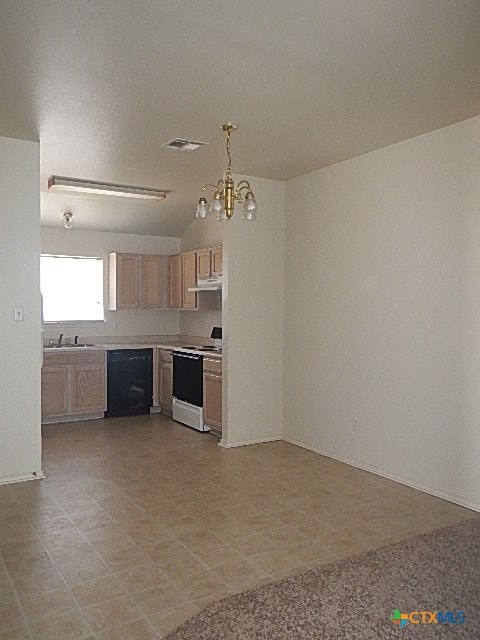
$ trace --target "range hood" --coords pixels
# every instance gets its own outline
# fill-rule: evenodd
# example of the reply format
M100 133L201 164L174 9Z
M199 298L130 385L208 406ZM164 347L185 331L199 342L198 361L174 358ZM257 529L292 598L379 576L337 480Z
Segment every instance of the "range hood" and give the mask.
M218 291L222 289L222 276L212 276L214 277L202 278L197 278L197 286L188 288L189 291L199 292L200 291Z

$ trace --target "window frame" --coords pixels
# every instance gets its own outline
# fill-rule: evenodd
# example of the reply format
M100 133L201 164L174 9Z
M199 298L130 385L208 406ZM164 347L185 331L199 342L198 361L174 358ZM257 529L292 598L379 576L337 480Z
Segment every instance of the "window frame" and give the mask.
M43 318L43 309L42 312L42 321L44 325L81 325L87 323L99 323L106 324L105 311L106 313L105 302L106 289L105 284L105 258L101 256L89 256L71 255L47 253L40 253L40 287L41 285L41 258L52 258L59 259L63 258L67 259L90 260L100 261L102 268L102 303L103 319L87 319L65 320L47 320ZM43 300L43 293L41 290L42 298Z

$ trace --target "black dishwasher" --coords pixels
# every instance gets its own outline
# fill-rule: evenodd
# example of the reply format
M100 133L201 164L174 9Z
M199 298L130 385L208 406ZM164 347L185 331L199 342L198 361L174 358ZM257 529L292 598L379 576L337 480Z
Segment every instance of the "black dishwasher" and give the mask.
M107 362L107 410L104 417L114 417L149 414L153 401L152 394L152 360L153 354L152 349L120 349L108 351Z

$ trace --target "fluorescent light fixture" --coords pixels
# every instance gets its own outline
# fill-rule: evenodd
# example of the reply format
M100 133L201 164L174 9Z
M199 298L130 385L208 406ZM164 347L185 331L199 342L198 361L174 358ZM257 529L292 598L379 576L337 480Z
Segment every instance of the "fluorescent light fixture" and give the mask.
M60 176L51 176L48 181L48 189L54 191L69 191L94 194L144 199L151 199L160 201L166 198L166 191L149 188L144 188L122 185L100 182L96 182L80 179L69 178Z

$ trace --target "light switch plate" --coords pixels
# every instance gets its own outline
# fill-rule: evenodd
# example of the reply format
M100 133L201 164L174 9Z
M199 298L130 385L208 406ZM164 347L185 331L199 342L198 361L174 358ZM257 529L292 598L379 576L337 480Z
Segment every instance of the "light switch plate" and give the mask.
M23 321L24 319L24 311L23 307L15 307L14 310L14 320L17 321Z

